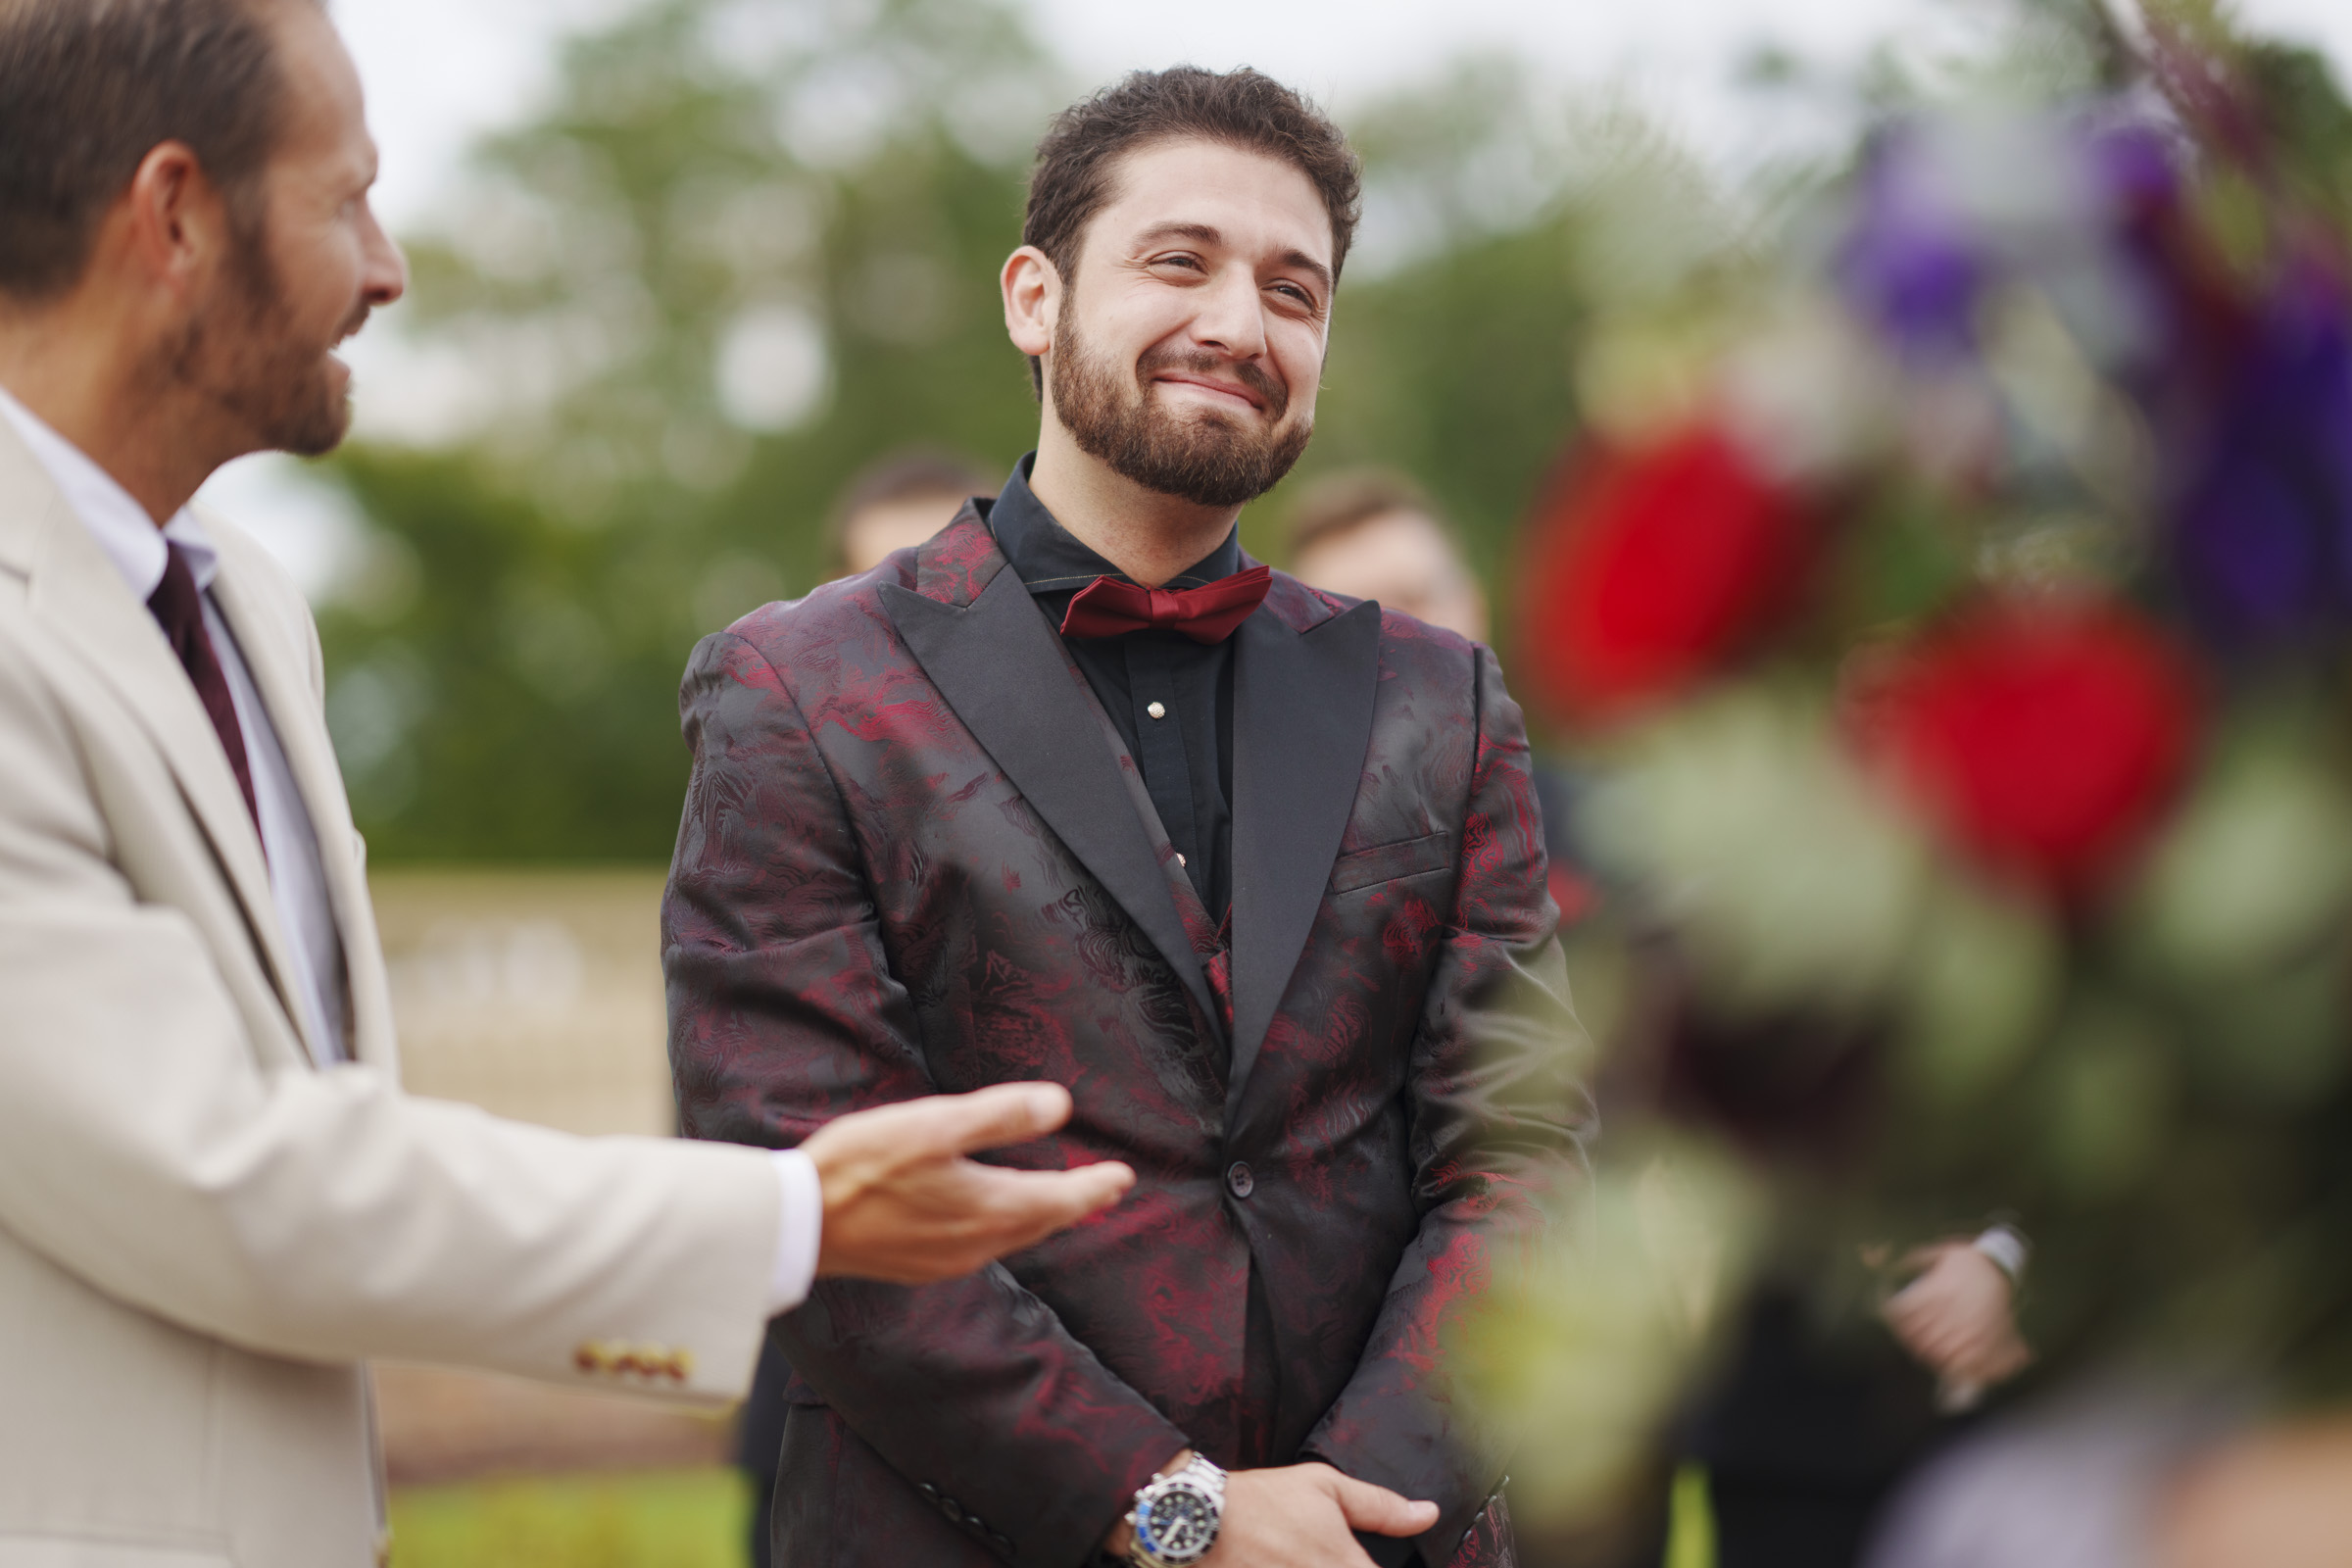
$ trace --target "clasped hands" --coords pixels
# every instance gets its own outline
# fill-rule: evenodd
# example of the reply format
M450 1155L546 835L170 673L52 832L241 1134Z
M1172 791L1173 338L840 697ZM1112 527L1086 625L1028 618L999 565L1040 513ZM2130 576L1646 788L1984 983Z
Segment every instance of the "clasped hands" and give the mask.
M2008 1380L2029 1365L2033 1354L2016 1328L2012 1283L2005 1272L1965 1239L1949 1239L1915 1250L1902 1265L1916 1277L1885 1303L1884 1316L1900 1344L1922 1364L1939 1376L1942 1401L1948 1409L1967 1409L1987 1390Z
M1354 1531L1396 1537L1415 1536L1435 1526L1440 1511L1435 1503L1409 1500L1392 1491L1351 1478L1326 1463L1311 1462L1280 1467L1230 1472L1226 1484L1223 1518L1215 1544L1200 1568L1373 1568L1372 1561L1353 1538ZM1116 1561L1127 1561L1133 1529L1123 1518L1104 1541L1103 1550ZM1184 1468L1193 1455L1186 1449L1157 1472L1164 1477Z
M1058 1085L1034 1081L889 1105L833 1119L802 1144L820 1177L824 1218L816 1272L914 1285L955 1278L1030 1245L1117 1201L1135 1183L1134 1172L1121 1162L1105 1161L1060 1171L1023 1171L980 1163L967 1156L977 1151L1040 1137L1060 1127L1071 1113L1070 1096ZM1352 1531L1401 1537L1419 1534L1436 1524L1438 1507L1347 1476L1325 1463L1304 1463L1230 1474L1220 1537L1201 1568L1372 1568ZM1132 1532L1123 1520L1103 1544L1124 1561ZM1188 1450L1159 1472L1170 1475L1190 1459Z

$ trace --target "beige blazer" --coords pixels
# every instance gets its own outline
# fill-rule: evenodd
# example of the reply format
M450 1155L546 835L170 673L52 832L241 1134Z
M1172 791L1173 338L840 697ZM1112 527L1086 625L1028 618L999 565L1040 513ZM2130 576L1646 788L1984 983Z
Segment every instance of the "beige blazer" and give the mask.
M583 1140L404 1095L362 856L322 719L320 649L304 600L267 554L225 521L205 517L222 559L214 591L269 708L315 824L349 964L354 1064L317 1071L281 984L289 969L260 842L207 716L159 629L6 422L0 420L0 1568L358 1568L377 1560L383 1513L363 1359L379 1355L721 1402L750 1382L782 1204L770 1161L759 1151L651 1139Z

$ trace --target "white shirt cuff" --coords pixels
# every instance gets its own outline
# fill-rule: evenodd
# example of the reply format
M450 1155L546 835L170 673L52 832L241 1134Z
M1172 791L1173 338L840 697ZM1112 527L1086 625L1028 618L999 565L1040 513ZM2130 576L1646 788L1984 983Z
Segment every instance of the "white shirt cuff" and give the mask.
M819 1251L823 1214L821 1181L811 1159L800 1150L772 1152L771 1160L782 1191L779 1236L771 1273L767 1312L771 1316L799 1305L808 1296L813 1281Z
M2009 1278L2013 1287L2021 1285L2030 1256L2031 1247L2024 1235L2012 1226L1999 1224L1987 1229L1973 1241L1974 1249L1995 1263Z

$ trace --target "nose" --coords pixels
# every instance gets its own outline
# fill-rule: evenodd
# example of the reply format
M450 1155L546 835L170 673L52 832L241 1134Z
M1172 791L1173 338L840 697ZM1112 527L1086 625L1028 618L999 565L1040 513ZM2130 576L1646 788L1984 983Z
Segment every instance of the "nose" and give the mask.
M366 215L364 233L365 249L363 282L364 297L371 308L392 305L405 295L409 280L409 269L404 253L383 229L370 209Z
M1228 267L1195 297L1200 306L1192 326L1193 339L1202 347L1217 350L1233 360L1250 361L1261 359L1267 348L1263 305L1254 275L1246 269Z

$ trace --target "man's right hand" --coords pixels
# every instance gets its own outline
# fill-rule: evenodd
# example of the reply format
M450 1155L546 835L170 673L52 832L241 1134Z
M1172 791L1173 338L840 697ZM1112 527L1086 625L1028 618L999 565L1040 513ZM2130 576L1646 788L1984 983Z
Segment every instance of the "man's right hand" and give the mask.
M1435 1526L1440 1510L1434 1502L1412 1501L1392 1491L1350 1478L1327 1464L1310 1462L1276 1468L1237 1471L1228 1476L1223 1519L1215 1544L1200 1568L1374 1568L1370 1558L1352 1537L1353 1530L1394 1537L1415 1536Z
M1135 1183L1134 1172L1123 1163L1104 1161L1062 1171L1021 1171L979 1163L963 1156L978 1150L1027 1141L1060 1128L1071 1113L1071 1098L1060 1085L1040 1082L999 1085L967 1095L929 1098L845 1115L823 1126L801 1146L818 1171L823 1200L823 1222L816 1272L820 1276L848 1275L901 1284L922 1284L962 1276L1116 1202Z

